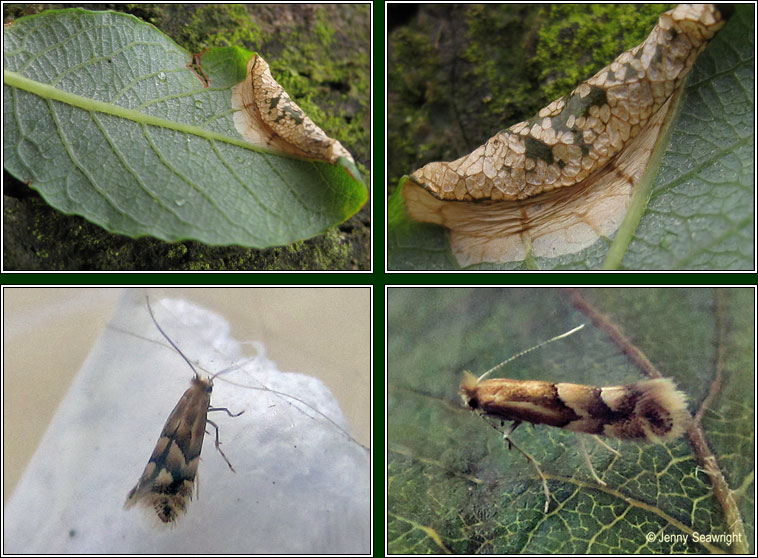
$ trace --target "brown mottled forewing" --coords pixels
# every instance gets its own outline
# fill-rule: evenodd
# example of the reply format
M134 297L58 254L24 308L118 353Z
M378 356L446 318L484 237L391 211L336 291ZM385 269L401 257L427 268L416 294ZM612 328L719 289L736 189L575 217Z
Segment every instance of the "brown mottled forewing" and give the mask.
M171 523L184 513L188 504L191 499L205 432L207 416L213 383L196 376L169 416L154 450L142 475L134 488L129 493L123 508L127 509L138 503L154 509L160 520L165 523Z
M677 390L672 380L665 378L646 380L627 385L603 387L501 378L480 381L467 372L461 383L460 390L464 403L477 412L508 420L553 426L573 431L630 440L655 442L673 440L680 436L689 424L690 417L687 407L685 394Z

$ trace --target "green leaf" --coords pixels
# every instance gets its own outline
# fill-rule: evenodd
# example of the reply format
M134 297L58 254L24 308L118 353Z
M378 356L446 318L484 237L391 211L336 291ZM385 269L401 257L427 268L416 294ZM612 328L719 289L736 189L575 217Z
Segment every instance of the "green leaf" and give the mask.
M541 289L392 288L388 293L387 372L388 502L388 553L415 554L548 554L659 553L752 552L755 513L754 490L754 291L750 289L591 289L575 292ZM543 425L521 425L512 435L513 441L540 462L551 492L550 511L543 513L544 495L535 469L516 450L510 452L500 433L461 404L457 391L463 369L479 375L514 354L584 323L586 327L573 335L526 354L493 374L497 377L577 383L596 386L629 384L645 377L601 324L611 322L629 339L629 348L642 351L664 376L671 377L689 397L689 410L696 413L710 394L701 429L737 505L727 509L717 497L686 436L665 445L607 441L621 453L617 457L590 437ZM715 535L731 533L727 512L733 512L744 524L743 548L716 541L694 541L694 533ZM578 437L583 436L595 470L608 486L595 483L578 449ZM601 314L598 323L578 309L580 300ZM661 535L688 535L687 542L662 542ZM658 536L654 542L645 541L648 531Z
M650 199L644 208L639 222L627 223L612 239L602 238L581 252L554 258L540 258L506 264L479 264L468 269L713 269L752 269L754 240L753 232L754 182L753 156L754 84L753 5L739 5L732 17L699 58L689 80L679 115L673 123L672 139L660 163ZM460 269L448 246L445 228L410 221L402 210L401 187L397 188L389 201L388 253L390 269ZM493 103L476 105L497 120L498 108ZM483 143L477 137L471 148ZM449 157L462 156L464 150Z
M755 84L754 5L740 5L732 18L700 57L688 81L686 96L667 151L662 161L645 214L631 237L631 241L618 268L625 269L655 269L738 270L752 269L754 254L754 196L755 190L754 147Z
M199 67L209 86L189 67L193 58L157 29L132 16L111 12L75 10L48 11L38 16L20 18L4 29L4 150L6 170L41 193L48 203L65 213L79 214L110 231L134 237L149 235L168 241L194 239L212 245L238 245L259 248L286 244L316 235L353 215L367 200L367 191L354 169L258 151L239 137L232 120L231 87L244 79L248 52L234 47L210 49L198 57Z

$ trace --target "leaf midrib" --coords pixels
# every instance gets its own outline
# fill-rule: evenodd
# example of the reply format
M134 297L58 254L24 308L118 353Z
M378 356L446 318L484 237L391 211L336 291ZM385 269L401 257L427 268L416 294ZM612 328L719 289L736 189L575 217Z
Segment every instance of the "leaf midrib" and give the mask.
M196 126L166 119L109 103L96 100L58 89L54 87L28 78L16 72L4 70L4 84L23 90L43 98L57 101L90 112L98 112L111 115L138 123L146 124L173 130L210 140L214 140L259 152L265 155L270 155L308 161L312 160L282 153L272 153L251 144L240 138L235 138Z

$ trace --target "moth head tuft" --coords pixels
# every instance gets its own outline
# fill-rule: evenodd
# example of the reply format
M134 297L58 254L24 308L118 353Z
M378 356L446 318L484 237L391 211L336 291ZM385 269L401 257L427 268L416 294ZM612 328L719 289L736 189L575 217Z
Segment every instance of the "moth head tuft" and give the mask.
M204 378L197 374L191 379L191 384L201 390L210 393L212 392L213 384L213 378Z
M479 382L476 376L465 370L459 389L459 394L461 395L464 405L474 409L478 408L479 404L478 398L476 394Z

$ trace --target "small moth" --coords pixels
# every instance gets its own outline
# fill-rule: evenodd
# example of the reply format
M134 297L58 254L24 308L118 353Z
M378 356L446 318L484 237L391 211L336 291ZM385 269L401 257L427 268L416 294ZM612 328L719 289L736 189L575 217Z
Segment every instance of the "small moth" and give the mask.
M688 416L685 395L677 390L672 380L665 378L646 380L627 385L607 387L594 387L576 384L539 381L512 380L503 378L481 381L467 371L461 384L461 394L466 405L483 413L519 423L524 421L536 424L544 424L572 431L606 436L625 440L648 441L668 441L678 438L685 430Z
M686 430L691 418L687 408L685 394L678 390L672 380L667 378L649 379L626 385L606 387L595 387L577 384L500 378L484 380L491 372L525 353L578 331L583 325L518 354L477 377L466 371L461 382L459 392L466 406L483 415L514 422L504 437L510 447L515 447L536 467L541 478L546 497L545 513L549 504L549 492L544 476L533 458L512 443L509 436L523 422L559 427L570 431L643 442L660 442L675 440ZM595 472L585 451L584 455L594 479L604 485Z
M195 480L207 423L216 429L215 446L233 473L234 469L220 447L218 426L207 418L207 413L213 411L223 411L233 418L241 415L245 410L233 415L227 408L216 408L209 406L213 385L213 379L226 371L219 372L208 378L201 377L191 362L162 329L155 318L149 300L146 296L148 310L155 325L163 336L188 364L194 373L190 386L184 393L168 417L154 450L138 482L129 493L123 508L128 509L137 504L153 509L161 521L166 524L172 523L185 513L195 487Z

